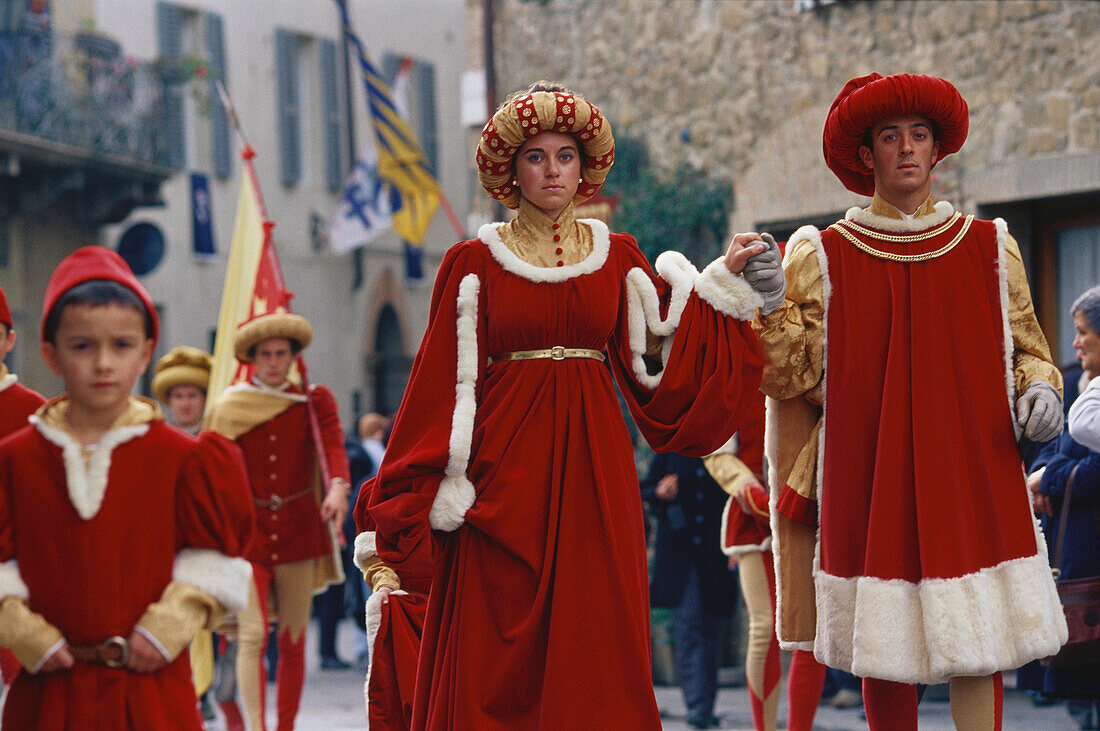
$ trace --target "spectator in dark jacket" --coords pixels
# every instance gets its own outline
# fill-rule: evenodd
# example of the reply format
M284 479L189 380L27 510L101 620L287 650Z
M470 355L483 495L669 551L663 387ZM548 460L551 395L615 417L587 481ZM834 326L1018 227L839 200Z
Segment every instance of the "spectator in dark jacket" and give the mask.
M1065 528L1064 546L1058 564L1061 579L1068 580L1100 575L1100 525L1097 518L1100 512L1100 453L1094 452L1073 440L1065 428L1058 439L1047 444L1033 466L1028 481L1036 511L1040 515L1052 558L1061 521L1061 512L1071 474L1073 481ZM1097 699L1100 699L1100 657L1096 663L1068 668L1049 668L1042 674L1040 690L1047 696L1071 698L1067 707L1082 729L1100 729ZM1071 308L1075 327L1074 347L1083 372L1077 393L1090 381L1100 375L1100 287L1094 287L1082 294Z
M641 483L643 499L647 501L659 519L650 591L651 605L673 608L675 653L689 724L696 728L709 728L718 725L713 713L717 684L719 633L723 619L731 615L735 597L733 580L720 546L721 516L727 495L705 469L702 459L673 454L658 454L653 457L646 479Z

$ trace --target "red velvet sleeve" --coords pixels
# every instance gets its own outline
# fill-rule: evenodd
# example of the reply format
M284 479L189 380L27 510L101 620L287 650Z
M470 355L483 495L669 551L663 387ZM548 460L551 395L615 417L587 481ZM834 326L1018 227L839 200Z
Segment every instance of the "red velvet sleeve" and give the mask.
M252 539L255 521L253 504L243 457L236 443L214 432L206 431L200 433L197 446L184 465L179 478L182 482L176 492L176 516L180 544L176 551L186 548L209 549L230 557L238 557L243 555Z
M0 564L15 558L14 529L11 512L11 469L8 449L0 449Z
M319 423L322 441L329 468L330 478L341 478L350 483L350 469L346 451L344 447L344 434L335 397L325 385L316 385L312 387L311 397Z
M448 466L452 426L458 401L459 341L459 295L473 310L463 317L468 337L477 341L465 344L466 359L476 372L474 400L484 378L486 359L486 326L483 310L477 307L482 279L470 241L451 247L441 263L434 286L427 329L413 364L411 373L378 475L363 485L355 511L356 524L362 530L375 526L377 553L404 581L430 576L433 562L431 533L428 516Z
M740 427L760 399L759 389L763 362L762 352L751 326L751 292L744 280L714 266L697 275L679 254L667 253L658 259L658 269L666 275L658 278L630 236L614 235L612 241L626 261L626 277L618 331L609 346L612 368L629 408L643 435L655 450L679 452L691 456L705 456L719 447ZM638 352L644 349L644 327L666 337L663 368L657 381L640 372ZM656 298L648 308L645 298ZM661 329L674 328L666 336ZM658 311L661 323L654 322Z

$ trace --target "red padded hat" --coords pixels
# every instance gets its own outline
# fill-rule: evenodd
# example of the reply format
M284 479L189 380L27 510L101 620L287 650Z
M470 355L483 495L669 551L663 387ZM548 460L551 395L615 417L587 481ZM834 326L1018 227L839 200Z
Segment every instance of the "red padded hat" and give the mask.
M13 328L13 321L9 306L3 288L0 288L0 324L6 325L9 330Z
M938 161L960 149L968 133L968 106L955 87L944 79L927 75L899 74L884 77L877 73L849 80L833 102L825 123L823 135L823 150L826 163L848 189L859 194L869 196L874 194L874 172L860 161L858 152L866 133L879 122L890 117L905 114L919 114L933 121L939 146Z
M114 251L105 247L92 245L78 249L64 259L53 272L46 289L40 335L44 343L46 339L45 326L51 310L63 294L77 285L92 280L106 280L118 283L134 291L142 302L151 318L154 342L159 336L159 321L156 309L148 293L138 281L125 261Z

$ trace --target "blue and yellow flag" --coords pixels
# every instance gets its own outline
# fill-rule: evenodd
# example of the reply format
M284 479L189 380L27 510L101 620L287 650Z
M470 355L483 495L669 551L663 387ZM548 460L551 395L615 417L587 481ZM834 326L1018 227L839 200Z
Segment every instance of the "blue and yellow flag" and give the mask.
M391 90L376 69L367 58L364 47L352 29L345 0L336 0L350 44L354 46L366 92L367 102L371 115L377 154L378 175L392 186L392 225L397 234L407 242L417 247L421 245L440 200L439 187L415 136L397 110Z

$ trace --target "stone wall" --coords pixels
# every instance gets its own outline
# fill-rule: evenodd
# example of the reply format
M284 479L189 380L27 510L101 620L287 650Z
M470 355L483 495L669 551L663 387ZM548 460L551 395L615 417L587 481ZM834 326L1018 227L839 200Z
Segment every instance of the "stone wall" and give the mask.
M655 162L667 168L684 160L733 182L736 201L731 223L737 227L831 215L858 201L825 169L820 150L821 129L830 103L847 79L868 73L914 72L940 75L955 83L971 107L971 133L964 150L936 168L935 194L969 206L1029 196L1074 192L1048 180L1062 176L1070 189L1100 190L1100 3L1082 0L928 1L875 0L837 3L802 12L793 0L542 0L500 0L495 28L498 93L508 93L542 77L561 81L598 103L617 128L645 139ZM1049 175L1042 186L1028 179L1037 162Z

